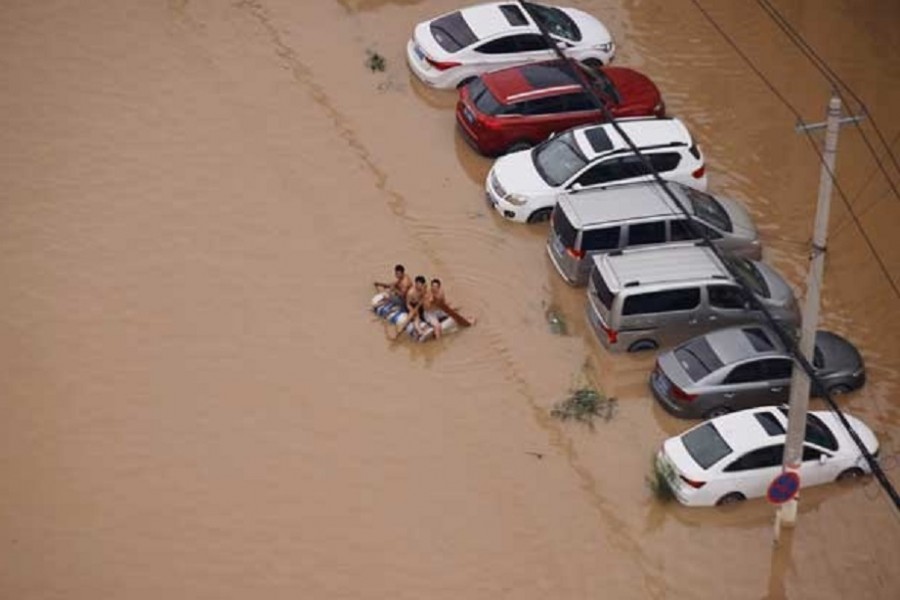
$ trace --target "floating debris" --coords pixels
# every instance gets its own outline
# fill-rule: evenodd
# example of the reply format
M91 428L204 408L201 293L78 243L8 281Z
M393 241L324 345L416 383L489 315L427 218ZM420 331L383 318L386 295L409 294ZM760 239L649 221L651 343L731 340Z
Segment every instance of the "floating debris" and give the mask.
M563 336L568 335L568 328L564 316L555 305L550 305L545 310L545 316L548 323L553 334Z
M574 420L586 424L593 430L595 417L600 417L606 422L610 421L614 415L617 407L617 400L613 398L607 398L591 387L581 387L572 391L567 399L556 404L551 410L550 415L563 421Z
M654 456L651 474L647 476L647 482L655 497L662 502L669 502L675 498L672 482L675 475L672 465L666 461L660 460Z
M371 50L367 50L367 55L366 66L373 72L383 72L386 68L386 59L376 51Z

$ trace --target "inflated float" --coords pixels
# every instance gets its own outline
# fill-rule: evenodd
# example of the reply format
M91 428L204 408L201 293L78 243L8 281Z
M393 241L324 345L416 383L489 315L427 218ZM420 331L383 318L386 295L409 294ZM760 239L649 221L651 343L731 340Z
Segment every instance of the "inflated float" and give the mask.
M371 307L374 313L382 319L396 326L406 323L401 331L411 339L418 342L423 342L434 339L434 330L432 326L427 324L418 332L412 322L408 322L408 312L402 303L386 301L388 297L388 293L378 293L371 299ZM442 331L442 335L457 331L460 325L454 319L439 309L438 313Z

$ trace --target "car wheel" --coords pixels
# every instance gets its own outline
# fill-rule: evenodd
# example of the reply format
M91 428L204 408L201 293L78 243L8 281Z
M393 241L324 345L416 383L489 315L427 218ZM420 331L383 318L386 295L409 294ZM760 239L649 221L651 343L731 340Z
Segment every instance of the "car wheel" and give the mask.
M845 481L850 480L857 479L863 476L864 472L859 467L853 467L843 470L837 477L836 481Z
M850 387L844 384L837 384L828 388L828 393L832 396L837 396L846 394L851 391Z
M655 350L658 348L658 344L652 340L644 339L633 342L628 348L628 352L637 352Z
M521 141L513 144L507 149L506 153L512 153L524 150L530 149L533 145L527 142Z
M548 221L553 209L551 208L543 208L535 211L529 216L527 222L530 223L536 223Z
M722 506L734 504L744 501L746 499L745 495L739 492L732 492L722 497L716 502L716 506Z
M732 408L725 406L719 406L709 410L704 414L704 418L710 419L722 416L732 412Z

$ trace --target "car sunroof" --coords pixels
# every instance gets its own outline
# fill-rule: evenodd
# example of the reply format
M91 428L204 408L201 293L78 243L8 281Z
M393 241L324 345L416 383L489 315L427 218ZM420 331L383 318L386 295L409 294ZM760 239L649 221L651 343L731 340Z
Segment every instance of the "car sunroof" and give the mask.
M777 420L775 416L767 412L761 412L754 415L757 420L766 432L771 436L781 435L785 434L785 430L781 423Z
M527 25L528 22L522 10L516 5L510 4L500 5L500 9L511 26L520 26Z
M571 73L567 73L564 67L558 61L550 64L544 64L528 65L521 68L521 73L531 86L537 89L544 89L554 87L571 86L579 83Z
M597 153L605 152L611 150L613 147L612 143L602 127L596 127L585 131L585 135L593 150Z
M770 351L774 349L774 345L768 335L761 328L745 328L743 331L748 340L755 350L762 352Z

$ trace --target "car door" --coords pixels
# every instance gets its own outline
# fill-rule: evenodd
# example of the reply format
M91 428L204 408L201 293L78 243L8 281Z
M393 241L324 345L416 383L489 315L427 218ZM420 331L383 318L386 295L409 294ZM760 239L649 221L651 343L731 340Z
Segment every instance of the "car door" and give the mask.
M629 295L622 306L622 330L641 334L634 337L653 339L662 347L691 337L698 322L697 316L700 304L700 289L694 285L688 287Z
M776 444L749 451L723 468L722 475L730 485L728 489L742 493L745 497L750 498L765 496L769 484L781 473L784 449L784 444Z
M716 386L715 401L710 401L710 406L724 406L734 410L739 410L758 405L761 398L767 398L766 383L766 373L763 367L763 359L752 358L736 364L724 377L720 385Z
M793 364L790 358L774 357L765 359L761 361L766 381L766 388L767 394L760 398L760 405L779 405L788 402L789 398L791 376Z
M739 286L731 284L724 283L722 284L713 284L706 286L707 300L707 307L706 319L710 329L725 327L746 323L751 319L748 311L749 303L745 294Z
M835 459L832 453L826 450L809 444L805 444L803 450L801 466L799 472L801 484L805 486L812 485L818 485L836 480L837 474L834 463Z

